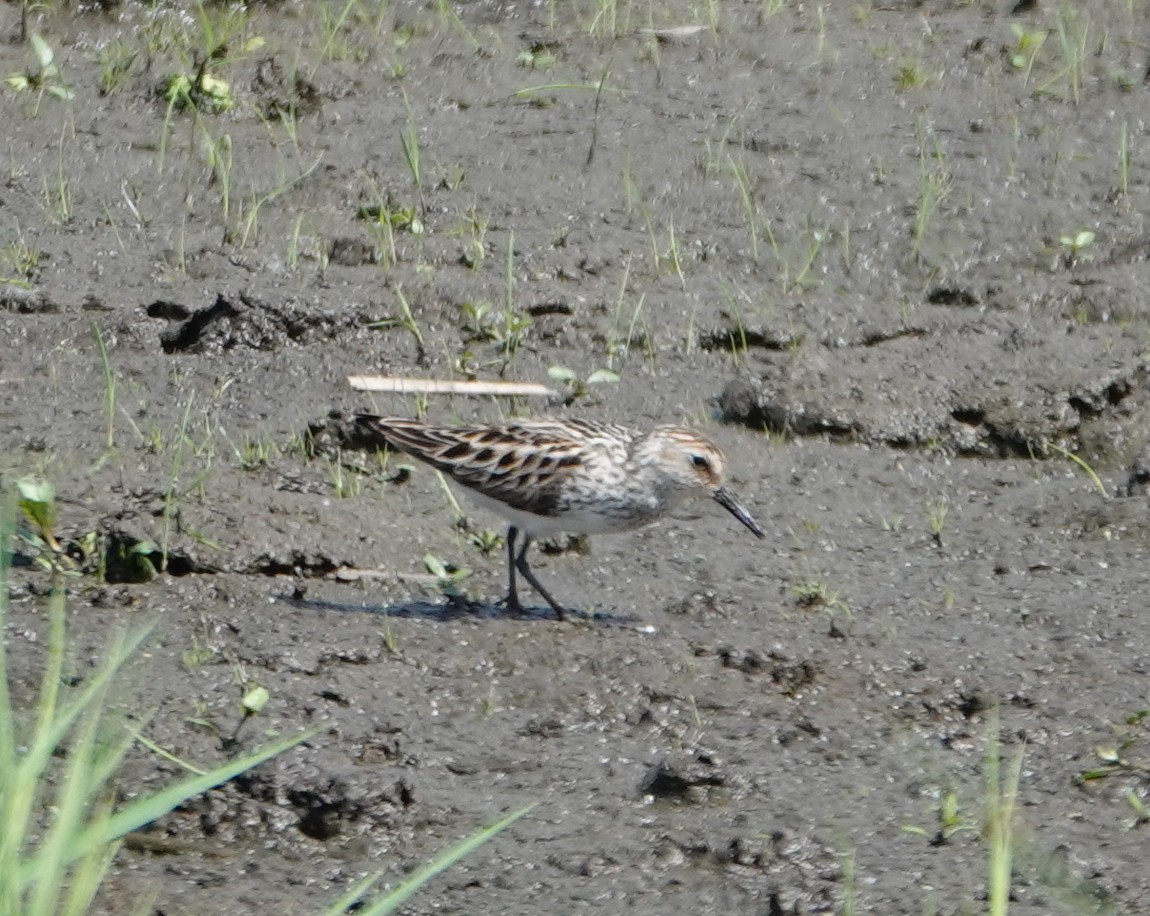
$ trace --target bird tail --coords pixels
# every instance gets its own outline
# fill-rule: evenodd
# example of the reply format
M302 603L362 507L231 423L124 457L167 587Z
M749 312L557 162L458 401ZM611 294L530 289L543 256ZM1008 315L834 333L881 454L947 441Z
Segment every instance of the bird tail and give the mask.
M460 441L448 430L430 425L422 421L408 418L382 417L368 414L358 414L353 417L353 425L357 433L368 444L407 454L440 469L446 469L450 464L450 458L444 454Z

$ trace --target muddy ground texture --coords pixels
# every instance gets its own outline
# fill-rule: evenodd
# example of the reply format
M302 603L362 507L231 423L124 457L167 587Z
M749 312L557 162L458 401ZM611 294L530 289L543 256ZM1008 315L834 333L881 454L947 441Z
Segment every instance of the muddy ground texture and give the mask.
M0 189L0 452L6 477L42 472L60 493L59 535L81 571L67 582L79 680L117 627L158 623L122 702L154 743L200 766L310 728L315 738L128 838L100 899L109 914L152 898L154 913L314 913L373 869L393 884L459 838L531 801L536 810L414 897L407 913L570 913L973 913L985 907L987 756L997 706L1005 768L1021 751L1012 914L1146 912L1150 625L1146 607L1150 284L1150 12L1144 0L1075 5L991 3L371 3L270 3L237 8L120 4L29 11L27 23L56 54L46 73L22 32L19 5L0 6L0 74L27 78L0 91L6 179ZM331 412L364 409L450 421L547 414L696 425L727 449L735 488L770 534L760 543L710 503L635 535L545 545L534 566L555 594L582 612L574 622L505 615L500 522L463 502L464 523L432 472L340 446ZM541 381L564 387L565 403L359 394L344 378L359 373ZM16 702L31 703L45 635L47 576L24 547L5 634ZM140 747L116 783L125 797L169 783L180 769ZM267 706L225 751L252 683L271 692ZM448 584L427 573L427 555L469 575ZM617 383L552 382L557 365L582 380L610 368Z

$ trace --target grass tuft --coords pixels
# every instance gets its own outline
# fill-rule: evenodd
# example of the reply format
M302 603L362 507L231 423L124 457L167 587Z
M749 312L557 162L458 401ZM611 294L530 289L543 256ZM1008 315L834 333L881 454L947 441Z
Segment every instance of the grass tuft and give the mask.
M1006 916L1009 908L1013 862L1013 818L1021 776L1023 753L1021 748L1004 780L1001 773L1001 745L998 713L996 708L989 721L986 767L988 810L986 816L986 833L988 857L988 916Z
M104 338L97 324L92 322L91 327L99 352L104 383L104 395L107 418L106 447L110 452L115 446L116 383L117 379L115 373L111 366Z
M6 826L0 834L0 913L46 916L87 913L102 884L123 836L168 813L186 800L220 784L308 738L312 733L293 737L117 807L114 778L135 738L113 696L123 684L123 671L151 631L151 626L120 634L110 639L101 663L75 687L64 669L71 653L66 630L65 590L57 573L48 605L49 628L44 667L34 705L30 710L16 709L9 691L5 643L0 639L0 822ZM11 493L0 494L0 632L7 621L11 548L15 527L15 500Z

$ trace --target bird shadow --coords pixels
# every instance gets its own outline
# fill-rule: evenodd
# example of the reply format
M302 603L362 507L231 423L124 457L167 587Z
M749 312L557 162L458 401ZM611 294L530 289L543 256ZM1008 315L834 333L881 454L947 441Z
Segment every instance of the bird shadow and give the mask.
M451 596L445 603L413 601L392 604L350 603L284 593L276 596L276 600L300 610L345 613L365 613L396 619L418 619L444 621L465 619L522 621L527 622L555 622L557 617L551 608L524 608L521 613L510 613L501 605ZM628 626L638 622L634 615L600 611L590 613L577 609L566 609L566 619L575 622L605 626Z

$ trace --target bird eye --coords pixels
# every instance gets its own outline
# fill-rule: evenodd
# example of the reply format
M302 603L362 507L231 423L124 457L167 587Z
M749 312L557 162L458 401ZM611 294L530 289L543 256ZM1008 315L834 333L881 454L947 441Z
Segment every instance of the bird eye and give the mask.
M696 454L697 455L692 455L691 460L693 467L700 469L709 469L709 463L706 457Z

